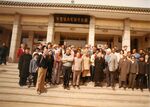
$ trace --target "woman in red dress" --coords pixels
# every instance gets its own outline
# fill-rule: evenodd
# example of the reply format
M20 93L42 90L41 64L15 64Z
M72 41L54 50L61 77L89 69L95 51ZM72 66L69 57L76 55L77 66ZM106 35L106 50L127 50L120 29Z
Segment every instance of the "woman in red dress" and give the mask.
M16 59L18 63L18 60L23 53L24 53L25 45L26 44L21 44L20 48L17 50L17 59Z

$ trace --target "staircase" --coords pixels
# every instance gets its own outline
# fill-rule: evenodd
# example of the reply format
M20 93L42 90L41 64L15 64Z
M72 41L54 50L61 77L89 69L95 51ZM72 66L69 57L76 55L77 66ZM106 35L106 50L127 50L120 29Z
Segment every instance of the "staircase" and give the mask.
M63 85L56 86L58 87L47 86L48 92L40 95L37 94L34 87L27 88L29 87L26 86L21 88L18 84L19 76L18 78L18 73L17 64L12 63L8 63L8 65L0 65L0 107L51 107L150 107L150 93L146 88L142 93L140 90L136 90L132 91L131 89L119 89L117 85L115 92L111 88L101 87L94 87L93 83L90 83L86 86L81 86L80 89L75 89L71 87L71 89L69 90L64 90L62 86Z

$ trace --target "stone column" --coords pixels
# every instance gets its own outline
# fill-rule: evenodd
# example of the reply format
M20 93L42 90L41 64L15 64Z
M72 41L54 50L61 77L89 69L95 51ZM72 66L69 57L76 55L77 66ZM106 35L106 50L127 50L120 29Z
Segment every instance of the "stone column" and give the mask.
M15 62L16 61L16 57L17 49L18 49L20 45L21 35L22 31L21 33L20 19L20 15L18 14L16 14L14 19L12 31L11 44L10 45L9 60L11 62Z
M89 45L94 46L95 42L95 17L91 17L90 19L89 30L88 43Z
M49 19L47 31L47 37L46 42L48 43L49 42L53 43L54 41L54 19L53 15L49 15Z
M30 49L32 53L33 50L33 46L34 36L34 32L33 31L29 31L28 38L28 46Z
M130 38L131 40L130 35L130 20L129 19L125 19L124 24L124 29L122 39L122 49L126 44L127 48L127 51L130 51L131 46L130 48L131 44L130 46L131 42L130 44L131 41Z

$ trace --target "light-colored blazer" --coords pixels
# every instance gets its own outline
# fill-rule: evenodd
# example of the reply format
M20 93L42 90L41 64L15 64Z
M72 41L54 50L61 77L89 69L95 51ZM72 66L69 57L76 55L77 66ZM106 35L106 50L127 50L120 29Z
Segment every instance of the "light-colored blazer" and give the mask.
M116 71L118 67L118 63L117 56L116 55L112 53L110 56L110 60L108 62L109 71L112 72Z

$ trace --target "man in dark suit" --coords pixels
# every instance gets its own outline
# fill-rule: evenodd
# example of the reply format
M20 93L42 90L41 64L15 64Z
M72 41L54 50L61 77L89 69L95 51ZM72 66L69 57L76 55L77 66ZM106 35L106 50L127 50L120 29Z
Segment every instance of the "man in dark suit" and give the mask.
M139 64L138 62L139 66L139 70L138 75L139 76L138 81L138 88L142 89L140 90L143 91L144 85L144 80L146 73L146 62L144 61L144 57L142 55L139 59Z
M8 48L4 42L2 45L2 47L0 47L0 64L4 63L6 66L6 60L8 53Z
M21 55L19 59L18 67L19 71L19 77L20 77L19 81L19 85L21 86L25 86L27 81L27 77L29 76L29 68L30 62L32 58L32 55L28 52L30 52L30 49L28 48L26 48L24 54Z

